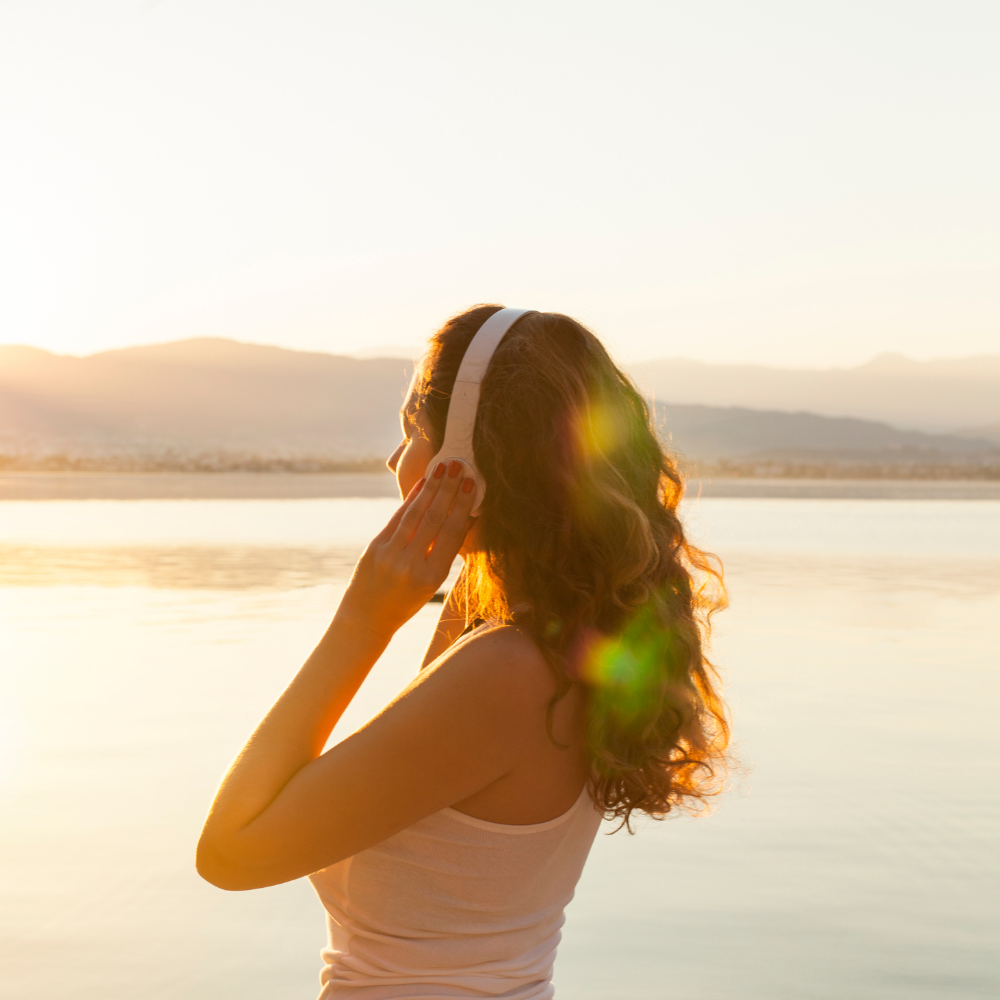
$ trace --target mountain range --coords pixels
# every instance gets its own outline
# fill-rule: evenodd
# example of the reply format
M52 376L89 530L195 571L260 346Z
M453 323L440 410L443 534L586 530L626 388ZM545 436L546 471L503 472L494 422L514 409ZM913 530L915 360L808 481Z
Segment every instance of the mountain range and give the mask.
M850 417L883 422L898 428L937 433L954 433L1000 440L1000 354L919 362L897 354L884 354L863 365L852 368L815 369L789 369L751 365L711 364L683 359L654 360L631 365L630 372L647 392L670 403L744 407L754 409L809 412L832 417Z
M201 339L110 351L84 357L61 356L27 347L0 347L0 449L11 453L140 454L211 452L306 456L360 460L393 450L399 436L398 414L413 362L382 358L365 360L242 343L221 339Z
M0 460L9 467L134 468L203 467L354 467L381 460L399 440L398 414L413 363L399 358L354 358L203 338L77 357L56 355L31 347L0 347ZM802 474L802 470L834 466L864 474L884 474L887 468L921 474L938 467L955 470L1000 469L1000 356L923 363L885 356L858 368L815 372L666 360L633 365L632 374L656 399L656 421L671 445L687 462L746 472Z

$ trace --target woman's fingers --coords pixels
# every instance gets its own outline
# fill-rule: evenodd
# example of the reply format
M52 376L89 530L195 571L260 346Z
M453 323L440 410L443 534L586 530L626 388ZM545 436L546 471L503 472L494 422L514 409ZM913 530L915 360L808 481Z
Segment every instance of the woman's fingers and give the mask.
M439 478L438 488L423 512L421 520L408 544L421 553L426 553L446 521L462 481L462 464L456 460L448 464L447 470Z
M406 553L405 560L417 560L435 573L446 574L461 546L471 523L470 515L475 499L475 483L473 479L462 477L462 463L454 461L446 466L441 462L426 480L414 488L379 537L384 552Z
M404 516L419 494L425 483L425 478L421 478L411 489L385 526L373 540L377 542L384 542L390 539L399 526Z
M442 482L446 477L447 470L444 463L438 463L430 476L422 481L422 485L406 509L402 512L395 530L388 543L388 548L399 551L407 547L422 523L428 509L437 496Z
M441 525L428 558L431 569L441 576L446 574L463 543L472 524L471 511L476 498L475 481L471 478L464 478L457 489L452 507Z

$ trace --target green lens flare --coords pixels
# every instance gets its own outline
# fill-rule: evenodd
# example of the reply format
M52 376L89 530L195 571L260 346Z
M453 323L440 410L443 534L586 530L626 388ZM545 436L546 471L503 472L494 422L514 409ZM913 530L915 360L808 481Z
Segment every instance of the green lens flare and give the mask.
M617 635L596 637L588 643L583 657L582 674L617 714L627 717L644 714L660 702L666 686L673 680L680 654L675 630L662 625L651 602L643 607Z

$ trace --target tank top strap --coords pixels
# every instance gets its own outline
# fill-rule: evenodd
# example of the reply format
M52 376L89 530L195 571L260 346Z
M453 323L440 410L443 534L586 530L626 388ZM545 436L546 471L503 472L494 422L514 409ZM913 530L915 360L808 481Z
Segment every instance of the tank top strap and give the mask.
M470 633L475 629L486 623L485 619L479 618L477 617L465 627L459 637L460 638Z
M513 621L501 619L485 619L478 617L471 621L460 634L458 638L462 638L479 628L486 625L497 626L513 624Z

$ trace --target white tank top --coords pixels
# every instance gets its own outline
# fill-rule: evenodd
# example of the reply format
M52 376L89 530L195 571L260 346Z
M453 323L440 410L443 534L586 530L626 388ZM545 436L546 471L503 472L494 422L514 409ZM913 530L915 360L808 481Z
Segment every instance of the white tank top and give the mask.
M328 915L329 945L321 954L325 962L320 1000L451 1000L456 997L498 1000L545 1000L554 996L552 970L566 906L571 899L601 820L585 786L575 804L562 816L536 825L506 825L473 818L448 807L380 843L309 877Z

